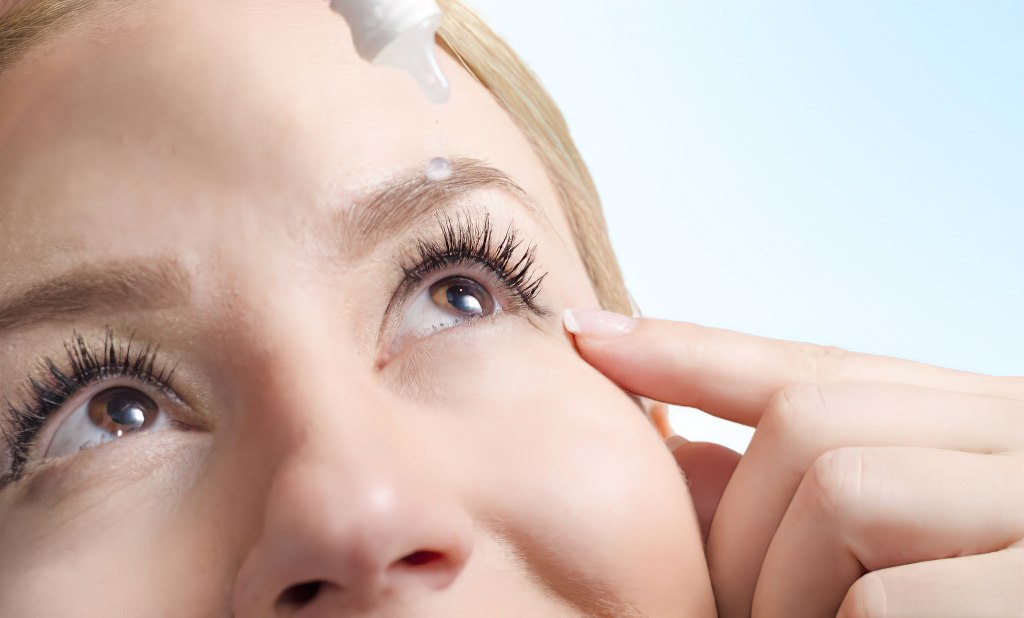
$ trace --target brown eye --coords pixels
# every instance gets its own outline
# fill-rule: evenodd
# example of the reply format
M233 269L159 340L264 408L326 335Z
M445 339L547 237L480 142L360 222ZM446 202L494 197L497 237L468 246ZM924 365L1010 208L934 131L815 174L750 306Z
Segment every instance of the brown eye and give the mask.
M157 418L159 411L157 404L149 397L135 389L119 387L109 389L96 395L88 404L88 417L94 425L114 437L118 437L148 428Z
M494 300L484 287L472 280L462 277L449 277L434 283L430 288L429 292L433 303L444 310L453 311L462 316L479 317L488 316L494 312Z

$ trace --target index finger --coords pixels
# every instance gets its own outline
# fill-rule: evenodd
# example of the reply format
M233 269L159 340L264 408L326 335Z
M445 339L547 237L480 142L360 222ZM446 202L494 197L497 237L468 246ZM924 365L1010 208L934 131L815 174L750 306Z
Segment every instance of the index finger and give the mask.
M895 358L850 352L834 347L773 339L675 321L631 317L599 310L565 310L565 329L574 335L576 346L583 358L626 390L653 399L673 404L698 408L713 415L755 427L773 394L790 385L841 382L869 382L896 383L989 396L1024 399L1024 379L994 377L932 366Z

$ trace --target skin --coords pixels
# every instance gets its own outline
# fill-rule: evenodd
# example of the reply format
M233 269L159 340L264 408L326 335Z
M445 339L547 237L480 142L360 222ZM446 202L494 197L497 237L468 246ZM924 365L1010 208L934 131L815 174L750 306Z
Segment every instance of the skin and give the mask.
M154 294L145 302L121 303L107 295L101 308L0 329L0 396L16 403L44 357L63 363L63 345L76 331L96 346L109 326L115 336L161 346L160 358L176 364L173 398L126 377L88 387L50 418L39 439L50 439L73 410L111 384L138 388L185 425L138 433L77 453L30 463L26 476L0 490L0 615L35 616L447 616L714 615L714 603L699 530L687 486L649 418L617 385L580 358L557 317L562 307L597 305L552 187L522 134L485 92L448 56L440 60L453 86L450 104L432 106L403 73L369 66L355 56L345 24L321 2L172 0L128 10L101 30L72 30L0 78L0 306L44 280L86 267L102 269L157 261L183 271L184 298ZM399 265L414 241L438 226L431 217L356 254L346 242L345 210L391 179L413 177L435 156L478 159L510 176L529 196L527 205L511 191L493 189L462 195L448 209L490 215L497 231L513 221L537 252L537 269L548 272L538 300L552 312L544 318L513 309L389 346L404 320L389 302L403 275ZM308 581L321 584L313 595L293 594ZM477 269L462 273L494 287Z
M985 376L796 342L780 341L671 321L631 318L603 312L583 311L571 321L581 355L628 390L662 401L700 408L719 417L758 427L742 460L713 445L682 442L673 446L674 456L688 474L703 525L709 528L707 551L719 614L728 617L885 617L997 617L1022 615L1024 598L1020 585L1024 548L1024 378Z
M113 269L160 260L161 268L184 273L141 299L109 294L68 303L46 320L0 322L0 396L16 403L44 357L57 359L74 331L96 346L108 327L120 338L161 345L160 359L176 364L172 398L124 376L88 386L56 411L39 438L45 446L85 401L114 385L144 390L178 423L48 461L39 447L24 477L0 490L0 615L690 616L714 615L713 584L723 616L998 616L1022 613L1024 383L1018 378L996 378L676 323L580 313L568 338L555 317L559 309L597 304L549 182L523 137L482 89L446 57L441 61L454 86L451 104L431 107L403 74L368 67L354 56L344 24L319 3L173 1L128 10L98 31L68 33L0 79L0 309L52 276L88 281L81 268ZM410 243L436 227L429 217L401 233L382 235L360 252L347 217L365 195L397 178L421 178L426 162L436 156L482 160L508 174L526 193L494 188L458 195L446 210L489 214L498 231L514 220L547 275L538 301L551 312L541 317L520 309L408 338L409 304L391 302ZM758 427L744 459L719 447L670 439L671 457L651 424L664 426L663 407L646 416L621 389ZM708 542L706 567L697 518Z

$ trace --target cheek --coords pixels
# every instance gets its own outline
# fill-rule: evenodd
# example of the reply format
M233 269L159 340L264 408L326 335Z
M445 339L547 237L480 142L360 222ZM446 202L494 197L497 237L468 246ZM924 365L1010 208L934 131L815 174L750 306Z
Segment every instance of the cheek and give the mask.
M653 615L676 615L686 602L709 598L706 569L699 532L686 484L647 417L625 393L580 358L568 343L526 327L511 326L507 332L497 327L467 335L465 345L446 344L445 363L434 362L427 377L440 388L438 396L446 410L454 410L465 442L456 447L473 466L465 471L466 494L471 496L478 516L497 523L498 531L539 566L585 581L590 579L665 611Z
M143 615L165 591L169 594L176 580L167 578L155 556L166 557L186 540L172 532L174 508L200 474L205 441L199 436L183 440L181 435L155 435L134 445L113 445L81 454L75 462L61 462L48 469L42 469L4 495L0 508L0 616L31 615ZM21 603L26 610L21 612L7 603Z
M53 546L33 546L28 552L5 554L0 570L0 616L110 616L145 615L155 607L173 607L169 599L160 604L170 581L154 570L154 556L161 556L173 546L168 543L154 544L152 535L138 530L125 530L121 535L91 529L88 541L83 542L83 535L73 539L54 536L53 542L69 541L58 554Z

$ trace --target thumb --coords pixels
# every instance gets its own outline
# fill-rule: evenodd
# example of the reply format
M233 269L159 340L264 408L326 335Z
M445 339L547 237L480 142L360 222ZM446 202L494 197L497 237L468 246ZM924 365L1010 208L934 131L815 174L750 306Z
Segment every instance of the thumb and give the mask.
M674 434L665 441L680 469L686 477L700 526L703 539L706 543L713 518L726 487L742 455L721 445L708 442L692 442Z

